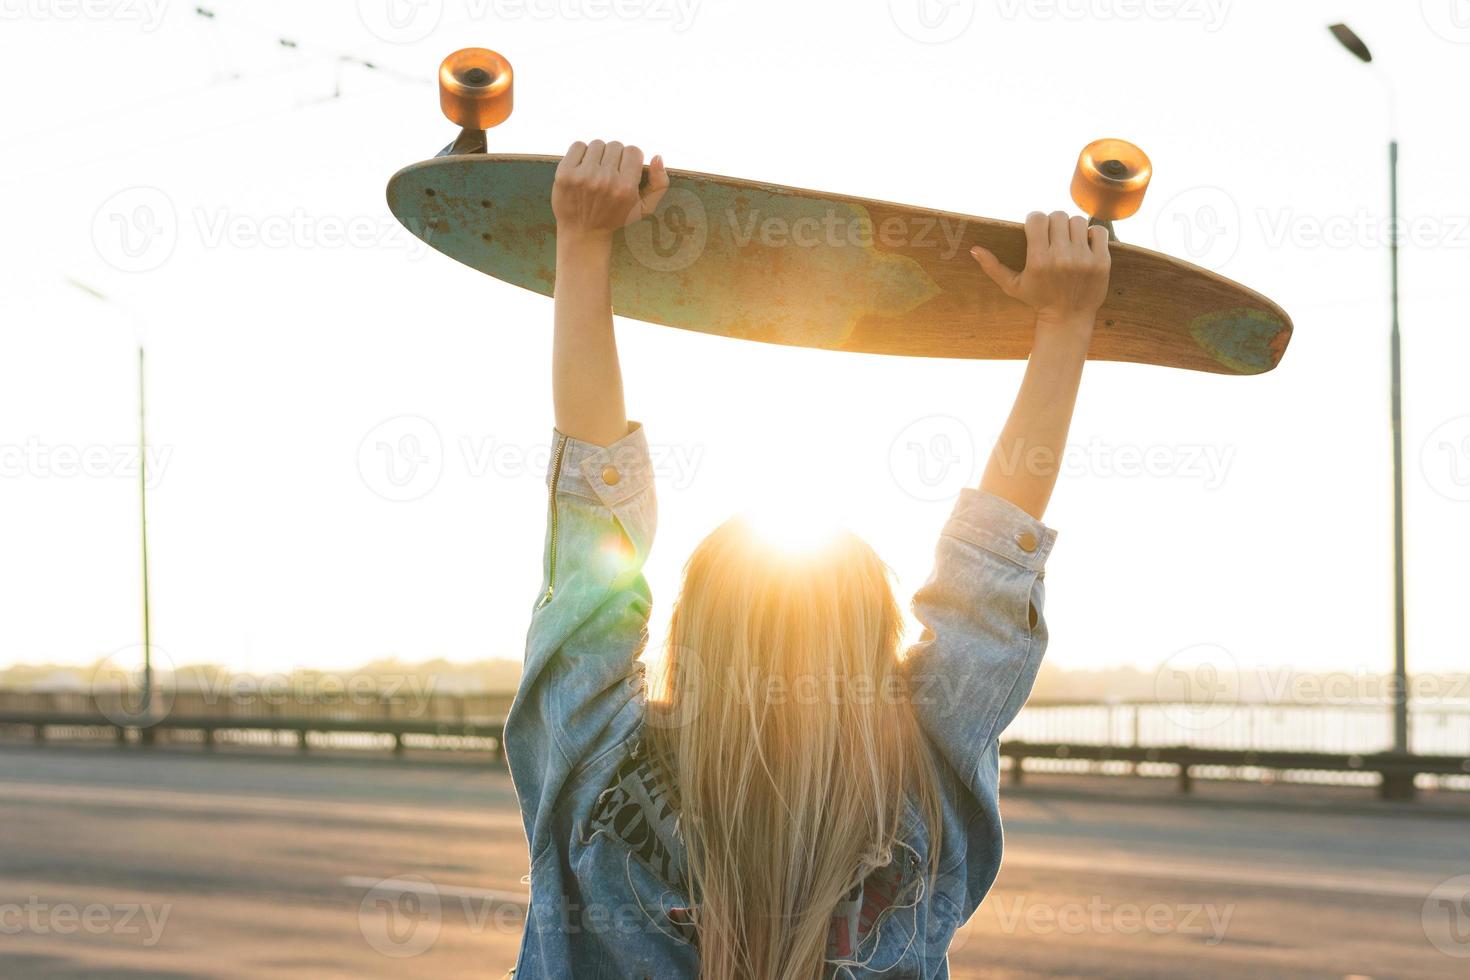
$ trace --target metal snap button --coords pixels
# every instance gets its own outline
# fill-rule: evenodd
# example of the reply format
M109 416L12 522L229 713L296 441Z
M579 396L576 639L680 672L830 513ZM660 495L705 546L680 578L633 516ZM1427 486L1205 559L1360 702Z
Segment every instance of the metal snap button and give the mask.
M1032 553L1038 548L1038 538L1031 532L1027 531L1019 533L1016 537L1016 542L1023 551L1028 553Z
M601 472L601 477L604 483L609 486L615 486L620 482L621 476L618 470L614 466L608 465Z

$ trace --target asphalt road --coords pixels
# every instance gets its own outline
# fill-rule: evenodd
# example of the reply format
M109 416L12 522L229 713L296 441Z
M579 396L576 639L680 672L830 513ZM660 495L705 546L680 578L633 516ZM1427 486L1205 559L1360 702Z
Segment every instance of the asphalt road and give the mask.
M511 788L505 772L465 756L333 756L98 745L31 745L0 742L0 977L500 977L515 961L526 860ZM951 949L956 977L1470 977L1470 898L1470 860L1470 805L1378 806L1362 791L1203 788L1193 801L1141 781L1038 780L1006 797L1007 856L997 887Z

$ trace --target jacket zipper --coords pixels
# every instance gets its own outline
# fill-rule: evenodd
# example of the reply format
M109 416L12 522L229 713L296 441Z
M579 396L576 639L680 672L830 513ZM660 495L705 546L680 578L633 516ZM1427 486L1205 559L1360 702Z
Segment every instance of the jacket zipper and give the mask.
M567 437L562 435L555 452L552 467L551 483L548 493L550 540L549 546L547 588L538 605L538 609L544 606L552 599L555 585L555 578L558 534L558 521L556 503L556 495Z

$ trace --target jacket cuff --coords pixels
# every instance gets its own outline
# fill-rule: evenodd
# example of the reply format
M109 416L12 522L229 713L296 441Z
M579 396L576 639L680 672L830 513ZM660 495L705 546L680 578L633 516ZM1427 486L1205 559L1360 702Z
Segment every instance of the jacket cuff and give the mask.
M1054 544L1057 533L1008 500L977 489L964 489L961 493L952 513L943 529L942 534L967 542L1034 572L1041 572Z
M653 469L642 423L630 422L628 435L605 447L575 439L553 430L553 451L547 475L547 488L599 501L610 509L629 500L653 485Z

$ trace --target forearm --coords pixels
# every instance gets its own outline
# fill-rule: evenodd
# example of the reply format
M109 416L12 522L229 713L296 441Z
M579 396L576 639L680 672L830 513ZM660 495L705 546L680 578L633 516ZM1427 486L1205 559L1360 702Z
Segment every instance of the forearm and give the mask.
M1038 520L1042 519L1058 476L1075 405L1090 337L1090 323L1056 324L1038 322L1034 346L1014 406L987 463L980 488L1012 502Z
M558 235L556 268L552 382L556 428L565 435L604 447L623 437L628 430L621 375L612 320L610 275L611 235L566 233Z

